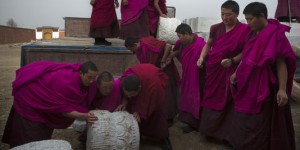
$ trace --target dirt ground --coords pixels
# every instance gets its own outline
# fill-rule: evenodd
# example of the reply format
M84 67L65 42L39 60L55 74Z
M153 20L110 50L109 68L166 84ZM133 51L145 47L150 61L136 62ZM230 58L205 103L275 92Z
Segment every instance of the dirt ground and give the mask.
M15 77L15 71L19 68L20 64L20 60L21 48L22 44L9 44L5 45L0 45L0 138L2 138L3 131L4 129L9 112L12 105L11 84ZM174 150L197 150L201 149L208 150L228 150L232 149L232 148L220 142L209 140L202 135L198 132L192 132L187 134L183 134L181 130L181 125L178 121L173 126L169 128L170 134L170 139ZM55 130L53 135L53 139L62 139L70 142L74 150L84 150L85 148L77 139L79 134L71 128L62 130ZM297 149L300 149L300 104L292 101L292 111L294 123L296 137ZM160 149L157 142L142 138L140 150L158 150ZM8 146L0 142L0 150L7 150Z

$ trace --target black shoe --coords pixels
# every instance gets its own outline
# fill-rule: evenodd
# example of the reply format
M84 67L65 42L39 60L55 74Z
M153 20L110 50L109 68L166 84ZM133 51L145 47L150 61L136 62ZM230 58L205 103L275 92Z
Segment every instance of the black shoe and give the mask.
M109 46L113 43L109 42L95 42L94 45L100 45Z
M162 149L163 150L172 150L172 145L169 139L170 138L165 138L167 139L163 139L160 144L160 146Z

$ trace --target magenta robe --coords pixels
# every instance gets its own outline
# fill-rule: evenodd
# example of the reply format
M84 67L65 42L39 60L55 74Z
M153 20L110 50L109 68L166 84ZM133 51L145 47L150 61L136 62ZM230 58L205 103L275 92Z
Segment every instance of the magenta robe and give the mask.
M74 119L66 117L61 113L68 113L66 112L76 111L84 113L88 113L88 103L87 98L88 88L83 86L81 83L81 78L79 74L80 64L57 63L44 61L40 62L36 62L25 66L16 71L16 80L12 83L13 89L12 95L14 96L14 101L13 106L19 115L31 121L47 124L46 125L51 128L66 128L73 123Z
M142 121L139 125L142 136L143 135L161 139L167 138L169 133L168 131L167 118L168 117L166 107L166 93L168 84L168 78L166 74L162 72L162 70L158 68L151 64L138 64L128 69L122 76L121 81L125 77L131 75L135 75L140 79L141 83L141 90L137 96L128 100L128 111L131 113L138 112L139 115Z
M147 6L148 5L148 1L146 0L128 0L128 5L126 6L125 7L122 3L121 6L121 25L124 25L129 24L133 22L138 19L144 10Z
M242 23L238 23L232 30L219 36L214 39L212 47L208 54L208 58L206 62L206 77L204 91L204 96L202 104L203 107L215 110L223 110L229 97L230 91L230 76L234 73L236 68L238 64L232 64L230 68L226 68L221 65L221 60L226 59L233 58L242 51L243 45L251 30L247 25Z
M122 104L122 96L120 86L120 80L119 78L115 78L114 81L114 86L112 90L109 94L105 96L101 96L99 90L96 86L96 84L91 85L94 87L95 91L93 92L95 96L93 103L93 108L96 109L107 110L111 112L113 112L118 106Z
M200 109L200 86L199 73L200 75L199 69L196 64L197 61L203 48L206 43L203 38L199 37L195 34L195 41L191 44L184 47L183 46L179 40L177 41L175 45L174 50L180 50L181 52L180 57L180 61L182 65L182 76L180 88L180 93L179 110L181 111L191 113L194 118L199 119Z
M290 27L280 24L278 21L270 19L268 26L263 29L259 34L251 38L246 44L242 54L242 61L238 68L236 72L237 90L234 97L235 105L235 110L239 112L254 114L259 113L261 109L264 100L268 98L271 92L271 88L278 84L277 74L275 70L276 66L276 59L280 57L284 58L287 64L288 73L287 92L289 96L291 92L293 78L296 66L295 61L296 57L287 38L284 33L289 31Z

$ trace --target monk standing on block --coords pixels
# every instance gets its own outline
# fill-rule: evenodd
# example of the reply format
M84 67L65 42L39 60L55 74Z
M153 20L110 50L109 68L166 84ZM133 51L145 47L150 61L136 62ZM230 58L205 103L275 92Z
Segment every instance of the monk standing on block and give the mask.
M118 0L91 0L90 3L93 7L92 13L91 16L90 27L89 36L94 38L95 40L94 44L97 45L104 45L108 46L112 44L112 43L107 41L105 38L114 38L119 37L119 24L118 22L116 13L115 8L118 8L119 6Z
M140 64L132 67L127 70L123 75L121 79L121 85L122 91L124 95L124 103L118 108L121 109L127 108L128 112L132 113L135 117L139 123L140 131L141 135L151 137L156 139L160 141L162 149L167 150L171 150L172 146L169 140L169 134L167 120L168 114L166 108L167 99L166 98L166 92L168 84L168 78L166 74L160 69L151 64Z
M235 74L231 78L232 84L236 85L236 91L234 95L234 118L232 126L232 131L227 134L230 134L229 141L235 149L240 150L295 150L295 140L293 124L288 96L290 95L292 86L294 73L296 68L296 57L284 32L289 32L290 27L282 24L276 20L268 19L267 9L264 3L254 2L247 5L244 10L245 18L249 26L253 31L248 38L242 53L242 58L241 63L238 67Z
M149 21L147 13L147 10L148 0L122 0L121 7L121 27L120 38L122 39L133 38L137 38L146 37L150 35L149 26Z
M167 17L167 11L166 0L149 0L147 8L148 17L149 17L150 34L155 37L156 37L157 33L158 25L160 16L161 17Z
M13 89L12 94L14 97L13 106L7 121L2 141L10 145L11 148L17 146L31 142L51 139L52 133L54 129L63 129L69 127L73 122L75 118L92 122L98 119L92 114L88 113L88 105L91 103L88 101L89 85L95 80L98 70L96 66L93 62L88 62L81 64L57 63L44 61L42 62L36 62L27 65L16 71L16 79L13 83Z
M164 72L168 75L169 82L168 83L167 97L168 105L166 109L168 109L168 117L169 123L173 123L172 122L178 111L177 105L178 101L179 92L179 83L180 77L176 66L173 60L171 60L168 64L166 63L168 55L169 55L172 47L171 45L163 41L158 40L155 38L151 36L143 38L138 39L136 38L129 38L125 40L125 46L135 54L141 64L145 63L149 63L154 65L157 67L162 68Z
M228 0L221 5L221 14L222 22L211 26L209 39L204 47L198 60L197 64L200 69L204 69L203 66L205 61L206 70L203 100L201 104L202 108L200 125L199 129L202 134L220 139L225 139L229 131L231 120L227 118L232 116L228 116L229 106L232 101L230 86L230 77L235 71L241 59L242 49L247 37L251 31L248 25L239 22L237 18L239 14L239 6L236 1Z

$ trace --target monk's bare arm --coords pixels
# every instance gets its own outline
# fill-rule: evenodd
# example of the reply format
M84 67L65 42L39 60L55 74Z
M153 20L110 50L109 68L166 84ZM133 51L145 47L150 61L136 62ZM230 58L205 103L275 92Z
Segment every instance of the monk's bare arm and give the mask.
M128 100L127 98L123 98L122 104L117 107L114 111L125 111L127 106Z
M212 46L213 39L211 38L209 38L207 42L203 48L201 53L197 62L197 66L201 68L202 66L203 68L203 63L205 58L210 50Z
M162 58L162 62L165 62L168 57L170 54L170 53L172 46L168 43L167 43L164 48L164 53Z
M81 113L77 111L73 111L71 112L63 113L63 115L67 117L76 119L85 120L89 123L93 123L95 121L99 119L93 114L91 113Z
M288 101L287 92L286 94L287 77L287 68L285 60L282 58L278 58L276 61L277 73L279 85L279 89L277 93L277 100L278 106L284 106Z
M160 8L158 2L159 4L159 0L154 0L154 6L158 13L161 17L167 17L166 14L163 14Z

